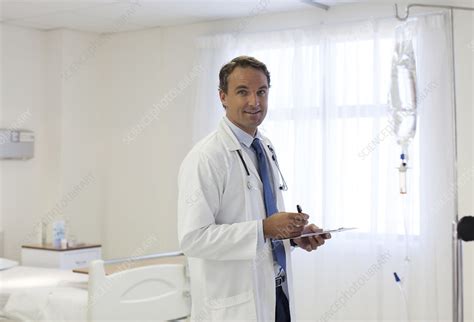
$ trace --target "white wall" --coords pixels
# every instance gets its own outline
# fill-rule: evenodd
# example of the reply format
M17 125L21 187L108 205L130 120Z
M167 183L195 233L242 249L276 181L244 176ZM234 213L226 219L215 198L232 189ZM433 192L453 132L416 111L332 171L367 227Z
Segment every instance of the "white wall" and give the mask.
M103 151L97 138L101 137L100 117L101 111L97 100L100 89L98 82L99 70L92 59L68 81L62 81L62 73L78 51L97 35L63 31L41 32L28 29L2 25L2 101L1 127L17 126L33 130L36 136L35 149L35 157L27 161L0 161L2 195L1 212L5 237L4 253L7 258L19 259L21 244L39 242L39 225L42 219L50 223L60 217L70 221L71 233L82 240L99 243L103 208L100 194L103 159L98 151ZM75 189L90 172L93 180Z
M62 41L62 51L61 74L53 73L61 85L60 93L62 94L60 146L60 180L59 185L61 193L60 200L72 192L72 196L63 211L65 217L70 223L71 234L80 240L91 242L100 242L104 208L103 201L103 172L106 160L107 150L107 141L103 139L108 130L102 126L108 117L101 103L101 95L104 85L102 78L101 62L93 55L78 55L78 53L87 53L98 38L97 34L75 32L66 30L61 33Z
M42 122L40 115L44 115L46 109L44 88L45 80L45 34L41 32L27 29L2 26L2 77L1 116L0 122L2 127L9 127L12 123L24 128L33 129L37 135L36 156L34 161L0 161L1 189L1 210L4 234L4 253L6 257L18 258L19 246L23 237L31 230L31 222L38 220L40 213L46 209L48 201L47 191L51 189L48 178L55 176L46 165L51 156L47 150L47 136L46 129L47 125Z
M104 102L103 106L107 115L107 145L104 194L104 228L103 241L106 246L106 257L119 257L135 254L177 250L176 237L176 207L175 178L179 159L176 155L181 138L188 136L187 132L181 134L174 128L181 116L179 112L172 109L163 109L158 120L154 120L128 143L123 140L128 138L129 131L140 122L147 112L158 104L171 83L163 72L162 59L163 50L160 29L153 29L148 31L122 34L111 37L100 53L100 59L105 77L103 89Z
M472 126L474 123L474 96L473 92L474 72L474 13L464 12L458 12L454 15L456 31L455 35L456 47L456 69L458 86L458 122L459 172L459 210L460 216L474 215L474 134ZM466 321L474 321L474 243L465 243L464 253L465 303L465 315Z

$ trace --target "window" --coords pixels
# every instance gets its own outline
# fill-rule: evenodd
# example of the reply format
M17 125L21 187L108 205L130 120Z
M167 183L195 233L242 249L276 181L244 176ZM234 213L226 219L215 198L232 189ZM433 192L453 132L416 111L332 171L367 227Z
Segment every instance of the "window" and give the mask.
M414 141L411 147L408 194L401 196L398 192L399 149L389 123L387 97L390 84L390 71L394 40L390 38L374 38L324 40L311 45L259 49L249 53L267 64L272 78L267 119L262 127L274 143L281 168L291 190L284 195L288 211L294 210L295 204L302 203L304 211L310 213L313 222L321 223L324 227L333 228L342 226L359 228L357 232L381 234L420 235L418 165L410 163L417 160L418 142Z

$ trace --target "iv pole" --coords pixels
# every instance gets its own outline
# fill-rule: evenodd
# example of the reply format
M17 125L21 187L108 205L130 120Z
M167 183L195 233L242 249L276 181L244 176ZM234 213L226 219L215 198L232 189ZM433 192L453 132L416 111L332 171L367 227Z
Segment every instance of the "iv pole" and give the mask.
M453 129L454 133L454 181L455 187L454 191L455 209L455 214L453 224L452 240L453 262L453 322L464 322L463 295L463 269L462 246L462 241L458 235L458 225L459 221L458 206L458 171L457 167L458 163L457 123L456 114L457 110L456 89L456 75L455 68L456 64L455 55L454 32L454 10L463 10L474 11L474 8L466 7L440 5L420 4L409 4L406 8L404 17L399 16L398 5L395 3L395 15L398 20L402 21L406 21L410 14L410 9L413 7L438 8L450 10L451 25L451 42L453 69L452 67L453 87L453 115L454 125Z

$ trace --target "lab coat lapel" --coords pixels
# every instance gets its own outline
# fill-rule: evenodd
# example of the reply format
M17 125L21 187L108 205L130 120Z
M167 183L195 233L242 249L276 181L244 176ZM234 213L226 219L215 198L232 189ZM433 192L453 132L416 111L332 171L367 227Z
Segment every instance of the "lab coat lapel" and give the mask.
M258 172L253 162L250 158L247 153L243 151L242 154L243 157L248 169L252 176L258 179L261 184L261 182L260 176Z
M281 211L280 205L278 201L281 190L279 189L280 183L280 178L278 170L276 166L276 162L273 159L273 153L269 150L268 146L269 144L267 139L265 138L266 139L262 140L262 145L264 146L264 150L266 154L267 160L269 160L269 163L272 170L273 181L274 183L273 191L274 195L277 199L278 209Z

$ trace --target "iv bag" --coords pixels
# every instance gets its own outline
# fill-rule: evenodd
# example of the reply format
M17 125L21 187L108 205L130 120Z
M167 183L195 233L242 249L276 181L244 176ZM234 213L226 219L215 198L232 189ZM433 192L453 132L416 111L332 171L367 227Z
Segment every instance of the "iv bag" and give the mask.
M416 65L413 47L413 40L411 27L401 26L397 28L395 50L393 55L392 64L391 83L389 99L389 106L395 134L397 139L397 143L401 146L403 151L405 151L416 133L417 104L416 93L417 93L416 82Z

